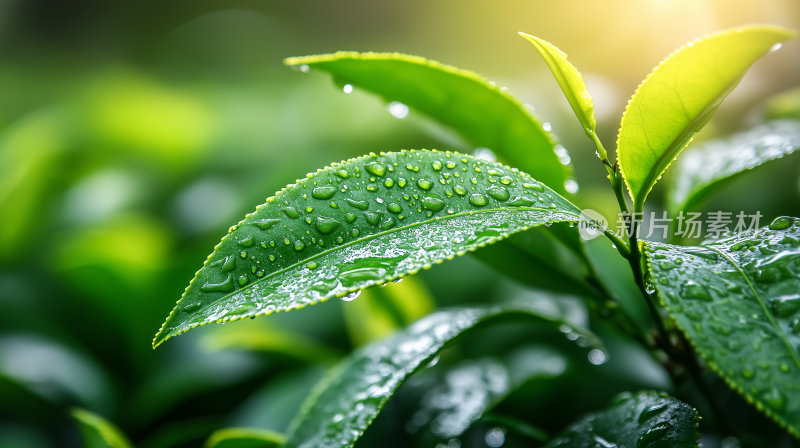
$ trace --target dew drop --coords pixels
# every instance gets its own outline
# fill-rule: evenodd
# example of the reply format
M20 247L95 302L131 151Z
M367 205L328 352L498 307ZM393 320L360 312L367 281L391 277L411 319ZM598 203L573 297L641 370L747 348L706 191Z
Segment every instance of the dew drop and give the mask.
M303 249L304 249L305 245L303 241L301 240L296 240L294 244L294 246L295 250L299 251Z
M486 193L491 197L497 200L502 201L507 201L510 197L509 191L505 187L496 185L493 185L486 189Z
M425 208L434 212L438 212L445 208L445 203L442 199L434 197L426 197L428 196L422 198L421 203Z
M657 404L649 407L643 410L638 418L638 422L641 424L655 416L662 413L668 409L667 403L660 403L662 404Z
M395 203L392 203L388 204L387 209L390 213L397 214L398 214L402 212L402 208L399 204Z
M357 217L356 215L351 213L347 213L345 216L345 218L346 222L351 224L356 221Z
M705 301L711 301L713 300L709 292L706 287L691 280L689 280L684 284L682 293L685 298L689 299L693 299Z
M401 177L402 178L398 178L398 185L401 187L405 187L407 183L406 179Z
M329 185L325 186L317 187L312 190L312 196L314 199L325 200L332 198L336 192L336 188L332 186Z
M391 178L386 178L384 182L385 187L389 188L393 187L394 183L394 180Z
M300 217L300 215L295 208L288 206L290 207L286 207L282 208L282 212L288 217L294 219L296 219Z
M355 300L361 293L361 289L357 291L353 292L341 297L341 301L342 300L347 302Z
M351 206L360 210L367 210L369 206L369 202L365 201L350 199L349 198L344 200Z
M201 308L202 304L201 302L194 302L196 303L189 304L183 307L182 309L184 312L191 313Z
M350 84L345 84L343 87L343 92L347 94L352 93L354 89L354 87Z
M351 232L351 236L355 238L356 237L358 237L360 232L359 231L358 229L352 229Z
M364 165L365 169L372 174L378 176L384 176L387 170L386 166L380 163L376 162L371 162Z
M455 193L460 196L463 196L467 194L467 192L466 188L460 185L456 185L454 188Z
M432 162L432 166L434 170L439 171L443 168L443 165L441 161L440 161L437 160Z
M487 205L488 203L488 199L485 195L479 193L475 194L474 194L469 197L469 203L474 206L477 207L483 207Z
M245 286L249 281L249 280L246 275L241 275L237 280L239 285L241 286Z
M427 179L422 178L417 181L417 186L422 189L425 190L430 190L433 186L433 182Z
M339 169L334 172L335 175L341 178L345 179L349 178L349 174L346 170L342 169Z
M276 224L280 222L280 220L278 219L262 219L264 220L255 221L249 224L251 224L255 226L261 230L267 230Z
M768 227L772 230L784 230L790 227L793 222L793 218L785 216L782 216L775 219Z
M331 233L341 226L341 223L335 219L328 217L323 216L319 216L316 221L315 227L317 231L324 235L330 234Z
M269 255L268 259L270 260L268 261L274 262L276 259L275 255Z
M314 261L312 261L308 263L307 262L306 266L308 269L312 270L318 267L318 263Z

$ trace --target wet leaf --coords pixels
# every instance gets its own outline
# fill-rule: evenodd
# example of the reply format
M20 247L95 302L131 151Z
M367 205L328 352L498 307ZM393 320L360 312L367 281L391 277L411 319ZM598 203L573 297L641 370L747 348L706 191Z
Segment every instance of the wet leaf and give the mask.
M254 428L226 428L214 432L206 441L205 448L271 448L280 446L285 442L285 438L282 434L272 431Z
M640 392L633 395L627 393L621 394L612 400L611 406L605 410L588 415L574 423L565 431L548 444L547 448L621 447L632 448L682 448L697 447L699 417L695 410L688 405L664 394L658 394L654 392Z
M795 218L782 217L757 232L750 231L700 247L683 247L651 242L646 242L646 256L651 278L663 305L708 365L749 401L796 436L800 435L800 364L797 351L800 340L800 284L798 264L800 260L800 229Z
M650 190L669 165L713 115L721 103L738 84L751 65L769 52L776 44L794 37L795 33L776 26L753 25L726 30L696 40L677 50L655 68L641 84L631 99L623 116L618 138L618 161L636 209L640 210Z
M476 146L489 148L505 162L527 172L559 193L564 193L564 183L571 170L562 164L554 151L557 141L551 133L545 130L531 108L524 105L507 91L473 72L446 65L420 57L394 53L373 53L339 52L334 54L289 58L283 63L293 66L305 66L330 73L339 84L350 84L356 89L361 89L378 94L387 101L397 101L425 114L459 132Z
M567 365L567 358L554 349L538 346L525 346L517 349L503 356L463 361L459 364L442 369L433 369L415 377L406 384L409 389L401 389L401 393L408 396L412 389L421 389L420 397L413 419L406 424L406 428L418 431L420 427L425 426L439 439L448 439L459 436L473 423L498 404L508 395L527 382L539 378L551 378L559 376L565 372Z
M581 74L567 59L567 55L551 43L537 37L520 32L519 34L534 46L545 61L553 74L574 112L578 118L587 134L592 137L596 129L596 123L592 99Z
M154 340L154 347L173 336L209 323L230 321L304 307L334 297L343 297L369 287L386 283L502 239L514 233L535 226L580 219L578 208L527 174L496 163L459 154L425 151L407 151L366 156L330 166L282 190L232 228L198 272Z
M71 411L73 417L77 420L84 441L83 448L132 448L132 446L125 436L112 424L98 415L82 409L76 408Z
M435 312L387 338L359 349L331 370L326 378L317 385L290 429L286 447L308 447L327 448L352 446L374 419L402 381L425 362L434 357L445 344L480 324L492 321L504 321L508 318L527 318L555 325L565 325L564 320L539 314L531 304L519 303L490 307L457 308ZM590 344L599 344L597 338L589 332L572 327L575 333L586 338Z
M694 208L727 180L738 174L767 162L792 153L800 147L800 121L792 120L775 120L758 126L752 129L723 138L709 141L688 149L676 163L669 188L668 207L673 214Z

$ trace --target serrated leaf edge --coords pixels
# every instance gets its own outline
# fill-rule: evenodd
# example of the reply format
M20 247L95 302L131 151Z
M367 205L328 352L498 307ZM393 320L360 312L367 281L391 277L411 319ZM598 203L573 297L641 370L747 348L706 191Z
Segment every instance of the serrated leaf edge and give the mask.
M279 309L238 316L227 316L212 322L197 323L159 340L159 336L164 332L167 322L180 310L180 305L189 289L197 278L202 269L206 267L217 250L238 227L245 224L245 220L262 208L266 204L259 204L254 212L248 213L241 221L229 228L228 232L214 248L204 262L202 267L197 270L180 298L155 336L152 343L154 349L170 338L184 333L195 328L216 323L234 322L244 318L264 316L283 311L287 312L292 310L306 308L305 304L286 309ZM275 272L258 280L254 284L308 262L308 261L344 247L380 236L416 226L467 215L503 210L505 209L486 209L479 211L471 211L435 218L382 232L376 233L341 246L327 250ZM352 288L335 295L339 298L347 294L415 274L421 269L430 269L433 264L426 264L419 268L412 270L405 274L390 277L380 282L376 281L363 287ZM536 226L535 225L493 238L467 250L458 252L455 256L460 256L504 239L514 234ZM316 171L318 173L334 169L342 164L355 162L378 156L383 156L389 153L382 152L378 154L372 153L329 165ZM294 184L290 184L266 199L264 203L271 203L278 199L281 193L300 184L299 178ZM558 210L529 207L515 207L514 210L522 210L541 211L556 214L571 215L566 212ZM398 152L403 153L427 152L436 153L442 152L434 149L404 150ZM452 151L445 151L443 153L472 158L476 157ZM327 296L309 305L325 302L333 296ZM434 264L440 264L455 257L435 260ZM519 171L520 176L533 179L529 174ZM551 222L553 223L572 221L567 219L559 219ZM565 202L570 203L555 191L550 189L552 193L562 198ZM216 303L230 296L229 294L215 301ZM510 165L497 164L510 170ZM576 221L581 219L581 215L575 214ZM310 173L305 176L309 178L316 173Z

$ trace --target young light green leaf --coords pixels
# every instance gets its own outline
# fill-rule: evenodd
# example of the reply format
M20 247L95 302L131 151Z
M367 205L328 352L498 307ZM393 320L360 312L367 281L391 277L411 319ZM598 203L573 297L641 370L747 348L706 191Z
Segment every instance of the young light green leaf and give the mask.
M800 227L795 218L781 217L765 228L747 232L700 247L684 247L652 242L646 242L646 258L651 279L664 307L707 363L733 388L796 436L800 435L800 363L797 350L800 340L800 280L797 274L797 264L800 259Z
M527 172L559 193L564 193L564 183L571 171L568 166L563 165L554 151L557 141L534 114L532 108L524 105L506 90L473 72L446 65L420 57L394 53L373 53L339 52L323 55L289 58L284 61L286 65L316 69L330 73L339 84L350 84L356 89L362 89L379 95L387 101L397 101L425 114L438 121L455 129L476 146L489 148L505 162Z
M539 346L525 346L516 349L505 355L477 360L466 360L442 370L435 368L414 377L400 389L399 395L420 397L412 420L406 426L416 432L423 426L428 427L431 433L438 438L447 439L459 436L471 425L515 390L530 380L557 377L565 372L568 362L565 356L551 348ZM423 393L412 393L416 389Z
M121 431L105 419L96 414L80 408L75 408L70 412L77 421L84 440L84 448L132 448L131 444Z
M205 448L276 448L282 445L285 441L285 435L272 431L254 428L225 428L214 432L207 440L205 444Z
M622 120L617 143L619 165L637 211L641 211L645 200L653 186L670 164L713 115L721 103L738 84L751 65L769 52L779 43L794 37L796 33L776 26L753 25L726 30L696 40L679 49L658 65L641 84L629 102Z
M596 123L592 99L581 74L567 59L567 55L554 45L540 38L520 32L520 35L533 45L545 61L553 74L569 103L582 125L587 135L591 138L595 139Z
M501 306L460 308L439 311L429 315L386 339L368 345L355 352L331 370L327 377L320 382L307 400L290 430L285 447L343 448L352 446L370 424L403 380L425 362L436 355L444 345L479 324L516 317L532 319L557 326L566 324L560 317L546 316L539 313L534 305L527 303L515 303ZM588 331L571 327L576 334L585 338L590 345L599 345L597 338Z
M563 221L574 222L580 220L580 210L550 189L519 170L465 155L432 151L406 151L396 153L374 154L327 167L283 189L230 230L197 274L155 338L154 345L197 326L300 308L334 297L343 297L371 286L380 285L476 249L528 228Z
M696 147L690 147L676 163L673 176L668 189L668 208L673 215L681 211L689 210L695 207L726 181L738 174L767 162L789 154L800 148L800 121L783 119L767 122L747 131L741 132L728 137L704 142Z
M216 352L226 350L238 350L255 351L280 355L311 363L325 363L337 360L343 356L340 350L302 334L295 332L257 325L246 325L221 327L212 332L206 334L200 341L201 347L208 352Z
M545 448L624 447L649 448L697 448L699 418L695 410L687 404L666 395L653 392L639 392L634 395L627 393L621 394L614 399L610 407L603 411L587 415L573 424L549 444Z

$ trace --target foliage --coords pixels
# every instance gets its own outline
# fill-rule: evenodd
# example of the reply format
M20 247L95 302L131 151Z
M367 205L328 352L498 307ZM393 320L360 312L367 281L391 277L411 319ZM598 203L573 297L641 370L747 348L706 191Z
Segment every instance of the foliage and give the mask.
M794 197L767 194L755 174L772 180L791 167L800 141L797 89L773 97L750 112L749 129L721 136L714 114L752 65L796 34L778 26L752 25L719 32L688 43L659 64L637 89L621 119L615 158L603 147L602 95L591 96L585 79L563 51L541 38L522 33L554 76L592 149L570 155L560 141L579 147L575 134L556 139L552 126L506 88L470 71L405 54L343 52L286 59L274 86L250 79L231 89L203 79L186 85L119 67L96 76L47 106L32 98L0 134L0 306L0 445L31 447L279 447L426 446L669 447L712 446L796 446L800 433L798 256L800 220ZM640 222L618 230L576 204L623 213L658 210L660 195L649 193L665 173L666 208L673 217L733 197L764 209L772 224L683 246L639 234ZM571 177L593 162L595 150L612 189ZM215 239L241 216L196 271ZM329 74L340 91L316 83L326 79ZM711 121L702 142L689 143ZM290 182L264 202L264 192ZM750 195L730 193L744 187Z

